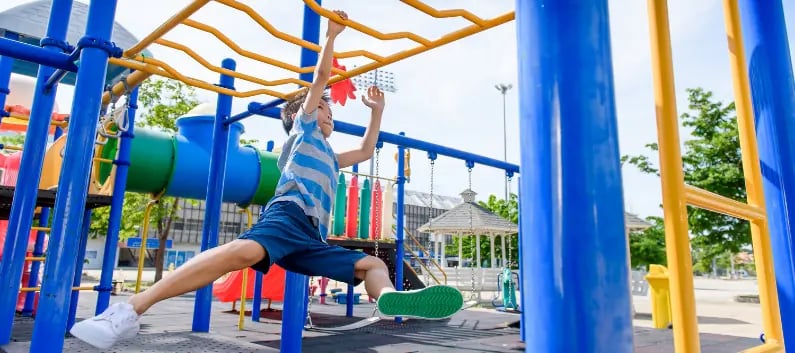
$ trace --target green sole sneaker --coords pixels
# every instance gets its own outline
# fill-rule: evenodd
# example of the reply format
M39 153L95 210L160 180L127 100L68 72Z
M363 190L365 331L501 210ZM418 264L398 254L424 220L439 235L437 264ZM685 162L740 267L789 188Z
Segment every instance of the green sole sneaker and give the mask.
M398 292L390 292L382 294L377 301L377 306L379 311L386 316L395 316L425 319L443 319L453 315L462 309L463 305L463 296L458 290L452 287L443 285L437 285L417 290Z

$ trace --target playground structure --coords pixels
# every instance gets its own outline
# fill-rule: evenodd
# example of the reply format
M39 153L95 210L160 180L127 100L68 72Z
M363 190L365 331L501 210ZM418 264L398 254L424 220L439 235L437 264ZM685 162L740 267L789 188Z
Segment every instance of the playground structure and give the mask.
M0 345L8 343L34 210L43 195L38 189L56 82L68 72L77 72L76 88L57 188L40 301L31 346L33 352L61 352L63 329L69 326L66 302L75 301L72 274L79 274L82 237L66 234L86 227L91 208L110 204L111 212L105 256L115 251L123 193L133 167L131 162L137 86L151 74L175 79L219 94L215 116L200 119L212 129L212 144L208 146L205 192L198 185L189 190L206 199L202 251L217 245L218 219L221 201L251 202L262 183L249 180L247 192L234 192L224 187L233 123L253 115L278 117L278 106L296 90L282 91L271 88L284 83L307 87L317 57L320 17L335 16L315 1L306 0L302 39L273 29L253 8L233 0L214 1L242 11L274 36L302 47L300 67L246 51L212 27L188 18L210 1L196 0L136 45L123 51L109 41L116 0L91 1L86 36L73 48L63 41L72 1L54 0L47 37L41 48L6 38L0 39L0 89L11 72L9 61L15 58L41 64L11 211L0 276ZM338 60L362 55L374 61L350 71L334 70L331 84L516 19L519 62L521 166L530 173L520 178L520 308L535 307L532 313L522 311L522 338L530 352L632 352L632 325L628 266L613 90L607 0L556 2L517 1L516 11L486 21L465 10L437 10L421 2L404 0L405 4L436 18L463 17L474 24L432 41L409 32L383 33L351 20L348 27L382 40L409 39L420 44L415 48L383 57L363 50L335 53ZM676 352L700 352L694 300L685 204L689 204L751 220L766 342L750 352L783 352L785 341L795 341L795 319L789 314L795 306L792 246L792 170L795 100L792 74L781 1L724 0L726 20L749 201L745 205L683 184L666 1L649 1L655 88L674 335ZM91 166L111 158L92 159L97 133L97 121L113 97L130 94L129 129L120 133L111 197L107 203L91 203L88 188ZM198 54L160 37L179 24L210 33L232 48L237 54L296 72L300 77L269 81L236 72L235 60L225 59L219 68L197 58ZM431 161L440 155L464 160L469 171L478 164L504 170L509 177L520 170L516 165L382 131L379 142L398 146L396 245L397 260L403 259L403 199L405 148L428 152ZM287 273L281 351L300 351L308 288L305 276ZM138 54L153 43L181 50L221 76L217 86L185 75L163 61ZM208 332L211 295L209 286L197 291L193 331ZM278 98L266 104L253 102L243 114L231 115L231 99L267 95ZM134 69L102 96L108 64ZM111 272L103 269L96 312L107 307ZM335 131L361 136L365 127L336 121ZM252 81L265 87L249 91L234 90L235 79ZM403 276L401 266L397 266L396 280Z

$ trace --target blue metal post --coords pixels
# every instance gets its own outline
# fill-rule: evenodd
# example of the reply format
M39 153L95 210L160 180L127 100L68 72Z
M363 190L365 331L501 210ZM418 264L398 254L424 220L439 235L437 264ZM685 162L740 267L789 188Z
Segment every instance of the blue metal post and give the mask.
M78 71L70 120L69 135L67 139L54 210L54 214L47 253L41 289L39 308L34 326L31 347L31 352L62 352L64 332L67 323L68 301L71 295L72 278L75 268L79 239L74 233L81 229L83 219L97 127L96 121L100 111L101 100L108 60L113 49L107 46L110 40L117 2L112 0L90 2L85 36L88 40L81 54L81 66L85 69Z
M213 126L213 143L210 158L209 174L205 205L205 213L202 230L201 252L217 247L223 194L229 139L229 126L223 123L230 116L233 97L219 93L217 101L217 110ZM212 283L196 291L192 331L197 332L209 332L212 301ZM234 77L221 74L219 86L234 90ZM222 67L229 70L236 70L236 62L231 59L225 59L222 63Z
M620 168L607 0L557 1L517 1L516 6L518 60L519 64L518 86L521 94L519 103L521 154L521 168L530 172L521 179L522 229L521 243L524 269L521 276L524 301L535 304L522 307L523 325L527 352L599 352L625 353L634 352L629 281L629 265L624 226L622 178Z
M520 310L525 310L526 299L524 295L520 295L523 293L523 282L521 279L524 272L524 261L522 255L522 247L519 245L522 244L522 231L521 231L523 223L522 210L522 203L518 202L518 228L519 230L517 236L517 251L518 271L520 280L518 282L520 296L519 300ZM522 196L521 177L517 177L517 182L518 186L517 199L519 202ZM520 333L520 340L524 342L526 337L525 330L521 328ZM524 315L520 315L520 327L524 328ZM509 240L509 250L510 248L510 237ZM510 255L510 249L508 254Z
M57 89L44 90L47 78L55 69L41 65L39 69L35 92L20 164L19 175L8 223L7 234L4 245L4 256L0 266L0 345L10 342L18 290L21 279L28 239L38 195L38 187L54 101ZM50 53L62 54L62 49L55 43L65 41L72 4L72 0L53 0L46 37L52 40L44 43L44 50ZM37 323L44 320L36 319Z
M95 309L97 315L103 312L109 305L112 288L113 272L116 265L120 226L123 209L123 205L130 162L129 158L134 131L139 87L135 87L128 97L128 115L129 123L127 131L121 132L118 155L114 162L117 166L109 214L108 229L106 236L99 285L95 288L98 292L97 303Z
M398 146L397 180L396 181L397 186L396 205L396 239L395 244L396 248L395 269L395 287L397 291L403 291L403 281L404 277L403 272L405 251L404 248L404 220L405 197L404 193L405 181L405 147ZM402 323L402 318L397 316L394 320L398 323ZM399 136L405 136L405 132L400 132Z
M302 352L301 344L303 328L306 322L306 307L308 292L308 276L286 271L284 302L283 307L283 316L280 348L281 352ZM314 43L319 43L320 35L320 16L309 7L304 5L302 39ZM318 53L302 47L300 61L301 67L309 67L317 64ZM309 82L313 80L313 73L304 73L299 75L299 79ZM322 1L317 1L319 6Z
M795 166L791 163L795 158L795 123L792 119L795 115L795 85L782 1L754 1L740 0L739 4L742 21L742 28L756 127L771 242L784 341L786 345L795 345L795 297L795 239L792 230L795 225L795 210L792 206L795 201Z
M14 57L7 55L2 55L0 58L0 121L7 116L7 113L4 109L7 96L10 92L9 86L10 82L10 77L12 73L13 64L15 60ZM6 32L4 37L10 40L19 40L19 34L12 32Z
M82 228L79 234L79 243L77 253L74 277L72 285L76 287L80 286L82 279L82 272L89 233L92 213L92 210L85 210L82 224ZM80 290L71 292L70 304L66 329L67 331L71 329L75 322Z
M252 300L252 321L257 322L260 320L261 304L261 297L263 281L263 274L256 270L255 275L254 297ZM266 142L266 151L272 152L275 146L273 139ZM261 215L264 210L262 207L260 214Z

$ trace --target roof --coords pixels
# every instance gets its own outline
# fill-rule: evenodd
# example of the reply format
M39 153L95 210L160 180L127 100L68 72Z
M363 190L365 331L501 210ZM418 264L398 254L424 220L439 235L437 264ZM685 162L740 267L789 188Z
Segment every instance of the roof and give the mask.
M518 225L500 216L495 214L488 209L476 203L475 198L476 193L469 189L461 193L464 202L457 205L446 212L432 219L427 223L417 229L421 232L444 233L455 233L460 232L469 233L473 232L478 233L494 233L507 234L518 233Z
M643 230L652 227L650 223L644 220L633 214L625 212L625 226L628 230L632 231Z
M52 0L38 0L14 7L0 13L0 36L8 32L13 32L20 35L20 41L33 45L38 46L42 37L46 35L51 10ZM66 41L73 47L85 33L88 13L88 5L79 1L73 1ZM121 48L129 48L140 41L118 22L114 22L113 31L111 41ZM15 60L13 72L23 75L35 77L38 71L38 64L19 60ZM112 82L119 78L128 69L110 64L108 68L107 83ZM74 85L76 75L70 72L61 82L65 84ZM150 52L144 51L144 55L152 57Z

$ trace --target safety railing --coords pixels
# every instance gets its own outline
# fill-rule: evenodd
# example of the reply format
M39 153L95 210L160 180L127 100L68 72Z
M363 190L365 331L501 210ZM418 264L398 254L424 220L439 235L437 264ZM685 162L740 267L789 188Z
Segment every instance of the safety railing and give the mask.
M188 46L163 38L167 33L180 24L190 28L210 34L239 55L269 65L300 74L314 71L314 66L301 67L244 49L213 26L191 19L191 16L209 2L209 0L197 0L183 9L134 46L125 51L121 58L111 58L110 63L138 71L125 79L128 87L133 87L152 75L178 80L191 86L214 92L241 98L266 95L284 99L294 95L299 91L309 86L309 82L295 78L286 78L270 80L239 72L225 69L211 63ZM513 11L491 18L485 19L463 9L439 10L418 0L402 0L405 4L427 15L437 18L462 17L472 24L434 39L430 39L408 31L385 33L353 20L344 21L349 28L382 41L401 40L409 40L417 44L417 46L387 55L379 55L367 50L353 50L333 53L336 58L348 58L361 57L369 59L370 63L345 71L336 68L332 69L330 84L376 69L514 20L515 16ZM196 61L207 70L217 73L222 73L262 87L245 91L238 91L225 88L181 72L164 61L154 58L144 57L138 54L152 43L181 52ZM221 4L245 14L271 35L286 42L317 52L321 50L320 45L305 40L279 30L251 7L236 0L214 0L215 3ZM335 13L322 7L315 0L304 0L305 4L320 16L330 19L341 20ZM289 92L278 91L272 88L286 84L299 85L297 89L291 88ZM119 94L125 89L121 83L112 88L112 93ZM110 99L110 93L103 97L104 104Z
M740 24L740 16L736 0L723 0L724 16L732 74L742 160L747 192L747 203L740 202L685 184L680 147L678 121L674 83L667 0L649 1L649 11L653 74L657 120L666 240L670 279L670 295L673 324L674 348L676 352L699 353L700 347L694 295L692 266L686 207L689 205L750 221L755 261L758 272L759 297L766 343L744 352L784 352L783 336L777 295L764 199L748 77L744 70L745 61Z
M447 274L441 265L433 259L430 253L414 236L410 231L404 229L405 235L417 245L420 250L429 261L432 264L439 270L443 277L443 283L439 281L433 273L433 272L429 270L427 266L418 258L419 262L428 273L433 277L437 284L447 284ZM412 256L415 256L410 248L404 243L407 248Z

